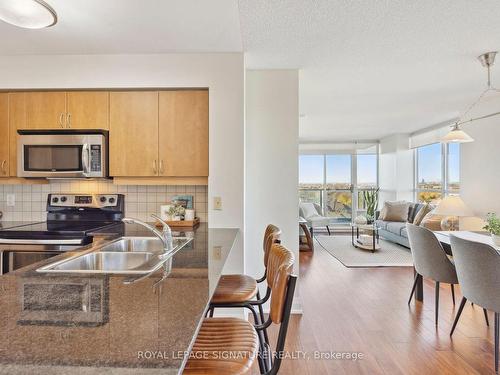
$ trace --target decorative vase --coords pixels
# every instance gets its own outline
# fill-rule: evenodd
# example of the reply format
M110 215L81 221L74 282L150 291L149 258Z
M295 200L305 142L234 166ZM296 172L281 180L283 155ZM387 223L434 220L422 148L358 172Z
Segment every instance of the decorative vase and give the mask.
M499 246L500 248L500 235L491 234L493 242L495 246Z
M174 221L180 221L181 220L181 216L175 216L171 219Z

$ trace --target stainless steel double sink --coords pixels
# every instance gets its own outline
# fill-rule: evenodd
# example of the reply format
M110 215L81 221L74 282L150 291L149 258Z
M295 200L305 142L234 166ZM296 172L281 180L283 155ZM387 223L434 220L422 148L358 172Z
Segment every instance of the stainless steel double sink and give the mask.
M162 240L150 237L122 237L96 248L50 264L37 269L38 272L57 273L77 273L142 275L151 273L157 270L178 251L192 241L192 238L182 237L175 237L173 240L173 250L167 253L164 252Z

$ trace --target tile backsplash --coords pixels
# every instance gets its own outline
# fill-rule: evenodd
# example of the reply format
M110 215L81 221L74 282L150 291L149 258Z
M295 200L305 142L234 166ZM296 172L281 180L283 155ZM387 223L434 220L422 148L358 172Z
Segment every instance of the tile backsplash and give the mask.
M0 209L3 213L2 221L41 221L46 219L46 210L47 194L52 193L119 193L125 195L125 211L127 216L137 218L141 220L152 221L150 215L154 213L159 214L160 206L168 202L176 195L192 195L194 199L194 207L197 215L203 223L207 221L207 201L207 186L154 186L132 185L115 185L110 181L87 181L73 180L71 181L52 181L45 185L0 185ZM10 193L15 195L15 206L7 206L7 197Z

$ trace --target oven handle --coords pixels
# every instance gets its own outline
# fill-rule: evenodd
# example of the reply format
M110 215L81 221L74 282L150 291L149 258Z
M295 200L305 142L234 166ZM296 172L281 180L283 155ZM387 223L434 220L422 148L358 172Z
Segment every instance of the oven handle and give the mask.
M49 240L49 239L45 240L35 239L18 239L0 238L0 244L17 244L40 245L52 245L50 244L57 245L82 245L82 240L77 238L71 239L53 239Z
M89 164L90 158L90 153L89 144L83 144L82 151L82 158L83 174L86 176L88 176L90 172L90 168Z

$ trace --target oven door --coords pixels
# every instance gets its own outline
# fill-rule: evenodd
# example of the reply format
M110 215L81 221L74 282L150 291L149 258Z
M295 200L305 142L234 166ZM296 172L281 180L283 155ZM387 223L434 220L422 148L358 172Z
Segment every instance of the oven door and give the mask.
M58 130L53 132L47 131L38 133L21 130L18 139L18 177L61 178L93 178L106 177L106 147L105 136L101 134L58 134Z
M7 250L0 252L1 259L0 263L1 265L0 274L5 274L16 270L39 262L48 259L57 255L61 254L63 252L51 251L31 251L17 251Z

